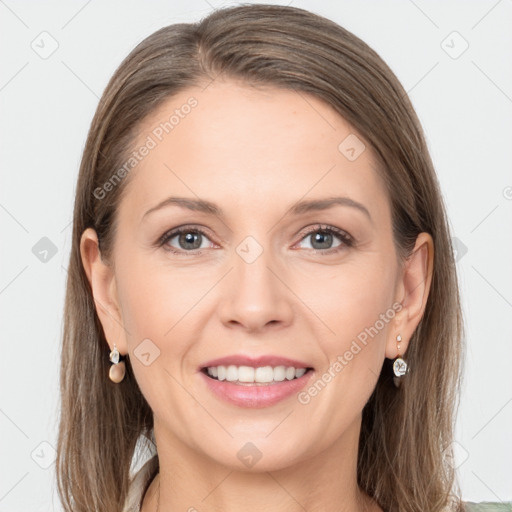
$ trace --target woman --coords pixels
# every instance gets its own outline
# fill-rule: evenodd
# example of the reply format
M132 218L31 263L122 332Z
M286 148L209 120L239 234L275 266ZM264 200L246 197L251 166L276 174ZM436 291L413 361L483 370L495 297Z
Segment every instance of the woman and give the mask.
M77 185L62 356L62 406L57 463L58 489L66 511L106 511L234 510L409 511L472 510L458 499L452 460L453 416L460 371L462 326L456 275L444 206L419 122L401 85L380 57L359 39L333 22L300 9L254 4L216 11L199 23L167 26L146 39L121 64L103 94L88 136ZM138 445L146 440L155 442L153 456L132 479Z

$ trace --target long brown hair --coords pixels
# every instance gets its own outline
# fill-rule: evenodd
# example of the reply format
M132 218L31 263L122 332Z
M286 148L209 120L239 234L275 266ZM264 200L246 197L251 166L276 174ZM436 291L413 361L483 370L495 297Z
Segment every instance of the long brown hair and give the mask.
M116 214L126 179L100 198L96 193L126 161L141 122L167 98L193 85L205 84L220 75L255 85L268 85L310 94L329 104L356 129L373 149L389 191L395 244L401 258L407 258L419 233L428 231L433 237L435 253L431 287L424 315L409 344L406 356L412 370L399 390L392 385L387 359L372 396L364 408L358 458L358 481L361 488L374 498L385 511L432 512L443 510L457 494L451 447L460 376L463 329L456 271L446 215L439 187L421 127L406 92L384 61L360 39L330 20L298 8L266 5L245 5L218 10L196 24L176 24L161 29L142 41L121 64L105 89L90 128L80 168L76 192L73 233L66 294L61 367L61 412L56 465L59 496L67 512L121 512L129 485L130 469L138 440L152 436L153 415L136 382L127 356L127 375L120 385L108 380L109 348L96 312L91 290L80 257L80 238L88 226L97 230L103 260L110 261L114 239ZM460 500L454 498L454 510L461 510Z

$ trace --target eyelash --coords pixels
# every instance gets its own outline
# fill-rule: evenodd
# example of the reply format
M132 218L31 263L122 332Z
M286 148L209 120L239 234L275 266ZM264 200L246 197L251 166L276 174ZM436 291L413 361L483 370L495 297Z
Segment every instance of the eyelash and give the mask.
M304 233L299 242L301 242L312 234L319 232L333 235L340 239L342 243L335 247L327 249L309 249L321 255L327 255L339 252L345 247L352 247L354 244L354 239L346 232L332 226L322 225L318 225ZM162 247L166 244L173 238L184 233L199 233L209 239L209 237L205 230L196 226L183 226L164 233L159 239L157 243L158 247ZM201 250L196 249L191 251L179 250L169 246L164 249L174 254L183 255L190 253L191 256L198 256L202 254Z

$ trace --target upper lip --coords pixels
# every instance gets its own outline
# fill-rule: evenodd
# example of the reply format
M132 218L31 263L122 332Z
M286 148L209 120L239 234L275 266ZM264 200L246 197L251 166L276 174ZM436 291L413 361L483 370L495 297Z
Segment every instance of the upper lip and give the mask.
M200 366L199 370L210 367L225 366L233 365L238 366L261 367L270 366L275 367L280 366L300 368L312 368L311 365L300 361L275 355L264 355L256 357L235 354L208 361Z

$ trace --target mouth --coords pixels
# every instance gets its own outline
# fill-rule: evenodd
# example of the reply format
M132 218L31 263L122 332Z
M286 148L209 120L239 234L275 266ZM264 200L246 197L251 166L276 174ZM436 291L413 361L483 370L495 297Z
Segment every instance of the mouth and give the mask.
M224 403L243 408L263 408L275 405L280 402L289 400L298 393L313 379L315 372L314 368L305 362L283 356L270 354L257 356L245 354L233 354L205 362L197 369L205 386L204 390Z
M280 365L276 366L253 366L239 365L220 365L216 366L209 366L201 368L201 372L205 374L210 379L235 385L242 386L268 386L299 379L309 372L313 371L313 367L300 367Z

